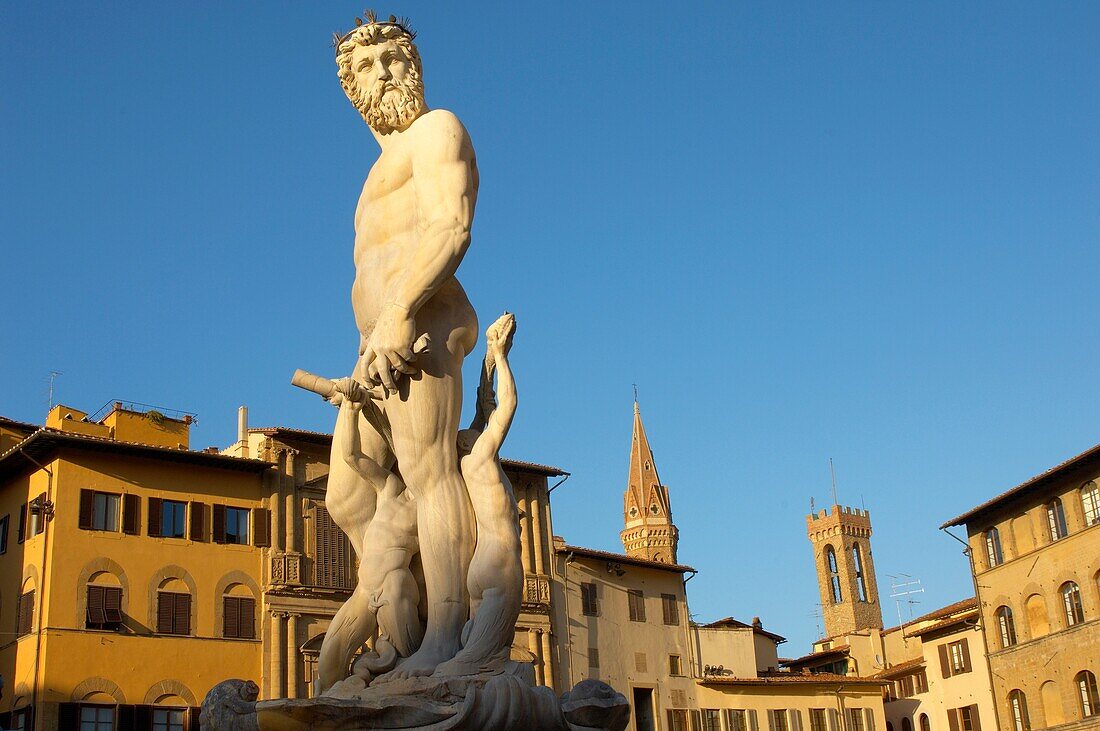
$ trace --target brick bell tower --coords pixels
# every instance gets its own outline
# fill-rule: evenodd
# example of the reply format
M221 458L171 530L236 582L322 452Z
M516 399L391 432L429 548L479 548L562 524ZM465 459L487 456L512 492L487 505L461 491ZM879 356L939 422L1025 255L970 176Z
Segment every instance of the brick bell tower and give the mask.
M870 543L872 532L869 511L835 505L830 509L806 517L808 537L813 546L826 636L833 637L871 628L882 629L883 623Z
M635 397L633 428L628 484L624 497L624 528L620 535L626 555L672 564L677 563L678 531L672 520L668 489L661 484L651 450L643 427L638 404Z

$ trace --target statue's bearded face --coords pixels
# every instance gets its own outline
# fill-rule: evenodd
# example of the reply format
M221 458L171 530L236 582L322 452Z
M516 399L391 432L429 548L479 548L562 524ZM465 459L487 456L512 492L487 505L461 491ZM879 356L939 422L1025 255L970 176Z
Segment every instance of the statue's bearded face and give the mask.
M383 134L406 129L421 112L424 106L423 87L419 67L419 59L412 44L402 39L379 39L374 43L356 45L339 59L341 81L349 98L371 128Z

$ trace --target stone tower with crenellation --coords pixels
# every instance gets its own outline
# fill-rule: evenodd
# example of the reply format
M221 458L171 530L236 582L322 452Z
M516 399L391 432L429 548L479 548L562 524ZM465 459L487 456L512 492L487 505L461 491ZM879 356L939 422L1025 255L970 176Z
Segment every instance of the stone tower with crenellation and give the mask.
M678 531L672 520L668 488L661 484L642 422L638 405L635 400L633 430L628 483L624 498L624 528L620 536L627 555L670 564L677 563Z
M826 637L834 637L869 628L882 629L883 624L870 541L872 532L869 511L833 505L830 510L806 516L808 537L813 547L824 621Z

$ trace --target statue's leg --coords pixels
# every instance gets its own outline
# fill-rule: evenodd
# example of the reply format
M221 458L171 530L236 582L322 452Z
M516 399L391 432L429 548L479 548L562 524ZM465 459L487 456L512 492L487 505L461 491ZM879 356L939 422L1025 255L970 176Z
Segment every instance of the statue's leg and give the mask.
M344 459L339 449L344 423L338 419L335 427L326 489L325 506L333 520L348 537L357 556L363 556L363 535L376 510L377 493ZM358 430L363 454L370 457L380 464L387 467L392 464L393 458L384 438L361 416Z
M428 621L425 635L419 650L400 664L387 678L432 674L437 664L454 656L459 651L461 630L468 616L466 577L475 542L474 518L467 491L458 469L456 442L461 406L461 365L466 339L438 337L432 341L448 347L434 347L428 357L416 364L424 368L417 376L401 379L400 393L386 399L385 408L392 430L397 461L403 480L416 501L420 555L424 572Z
M371 589L362 581L356 588L352 595L340 608L330 624L323 641L318 661L318 670L321 688L326 691L347 676L352 655L373 635L377 627L375 615L375 611L371 606Z

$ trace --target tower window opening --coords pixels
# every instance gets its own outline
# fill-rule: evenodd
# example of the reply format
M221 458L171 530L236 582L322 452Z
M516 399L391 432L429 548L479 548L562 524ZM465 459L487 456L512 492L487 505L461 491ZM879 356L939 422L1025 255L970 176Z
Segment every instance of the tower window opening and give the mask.
M853 559L858 591L858 597L860 602L867 602L867 592L860 548L858 544L853 544Z
M826 546L826 555L827 567L832 595L832 600L834 604L843 602L842 596L840 579L835 551L832 546Z

